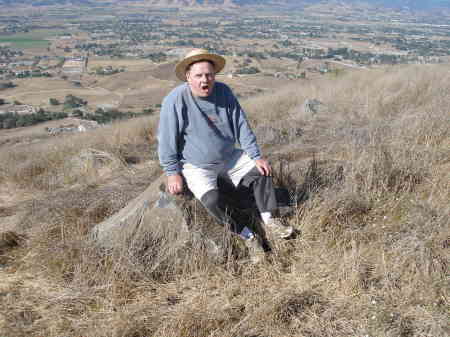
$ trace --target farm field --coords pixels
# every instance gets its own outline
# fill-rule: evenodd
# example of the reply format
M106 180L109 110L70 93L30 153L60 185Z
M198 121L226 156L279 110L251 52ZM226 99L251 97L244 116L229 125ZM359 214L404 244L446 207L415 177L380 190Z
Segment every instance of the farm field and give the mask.
M42 30L38 29L28 33L18 33L13 35L5 36L0 36L0 44L9 44L14 47L21 49L38 49L47 48L50 44L49 38L54 37L58 34L62 32L62 30L56 29L57 30L47 29Z

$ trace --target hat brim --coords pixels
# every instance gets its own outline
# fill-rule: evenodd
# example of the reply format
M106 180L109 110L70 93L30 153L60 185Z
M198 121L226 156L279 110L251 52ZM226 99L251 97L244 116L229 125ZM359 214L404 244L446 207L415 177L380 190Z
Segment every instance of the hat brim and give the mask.
M178 78L182 81L187 82L186 75L186 71L189 65L196 62L203 60L211 61L214 64L215 72L216 73L220 72L224 68L226 61L222 56L214 54L206 53L198 54L184 59L178 63L175 69L175 73Z

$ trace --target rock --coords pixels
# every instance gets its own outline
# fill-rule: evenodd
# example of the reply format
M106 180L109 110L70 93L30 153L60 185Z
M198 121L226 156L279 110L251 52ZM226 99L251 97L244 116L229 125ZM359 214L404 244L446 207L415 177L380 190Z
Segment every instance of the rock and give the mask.
M122 164L120 160L115 156L107 152L91 148L87 148L82 150L77 156L73 157L71 161L72 165L82 168L100 168L107 165L114 167L118 167Z
M88 181L92 180L92 184L100 177L104 177L109 175L118 168L123 169L127 168L126 164L119 158L113 154L92 148L82 149L82 150L64 162L63 169L59 171L57 175L52 178L54 183L64 182L68 180L76 181L80 179L84 179L84 181Z
M9 250L20 245L21 240L22 242L22 237L15 232L13 231L6 231L0 233L0 253L4 253Z
M230 256L238 257L246 255L246 249L242 242L226 228L217 223L207 212L204 208L188 191L181 196L174 196L165 192L165 174L157 179L140 195L133 200L124 208L106 220L96 225L92 230L92 237L99 246L108 250L118 248L126 250L139 259L141 263L154 271L158 270L163 273L164 268L173 268L187 259L198 261L204 259L218 261L224 261ZM248 196L246 191L240 191L229 185L226 181L219 179L218 184L222 194L222 207L228 210L233 219L250 227L260 232L259 220L253 198Z
M223 244L231 238L229 232L218 224L207 213L203 206L188 193L178 196L173 196L165 192L165 175L162 175L147 188L143 193L133 200L124 208L106 220L96 225L92 231L92 237L101 247L109 249L120 247L129 247L129 249L142 256L151 256L148 251L143 252L148 249L164 251L178 251L189 248L204 252L209 258L220 259L224 256L227 244Z
M120 244L125 240L128 240L140 228L147 213L152 209L151 205L155 204L158 201L160 192L158 186L164 181L164 177L162 176L155 181L140 195L134 199L124 208L106 220L96 225L92 231L92 236L99 245L106 248L113 248ZM179 218L175 220L182 221L182 218L177 211L171 212L172 218ZM157 220L159 215L156 211L154 220ZM166 220L171 218L168 213Z
M306 99L303 105L303 109L305 113L311 114L313 115L318 113L321 111L325 108L325 105L323 103L316 99Z

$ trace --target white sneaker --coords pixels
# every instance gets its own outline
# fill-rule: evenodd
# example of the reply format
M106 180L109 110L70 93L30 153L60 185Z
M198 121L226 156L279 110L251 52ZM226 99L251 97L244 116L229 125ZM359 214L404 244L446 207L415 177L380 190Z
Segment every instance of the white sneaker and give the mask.
M248 250L249 257L252 264L256 264L264 260L265 256L265 252L260 241L259 237L255 235L252 238L244 240L244 242Z
M272 219L269 219L267 224L264 225L266 230L268 231L270 235L277 239L282 239L287 238L292 235L293 231L293 230L292 226L287 226L282 223L279 219L275 218L270 218Z

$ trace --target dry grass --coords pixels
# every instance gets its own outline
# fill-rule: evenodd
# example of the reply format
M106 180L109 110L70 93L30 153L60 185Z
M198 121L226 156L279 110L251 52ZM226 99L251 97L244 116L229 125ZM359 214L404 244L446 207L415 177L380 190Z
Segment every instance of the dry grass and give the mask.
M352 336L390 337L448 336L449 298L448 271L450 230L449 221L449 138L450 74L448 65L381 69L288 87L271 96L260 97L243 102L253 124L277 128L281 133L263 147L277 168L276 182L286 186L296 202L294 215L286 218L300 233L297 239L276 243L264 264L249 267L234 255L222 262L211 259L202 247L183 248L173 228L147 234L130 247L119 247L113 252L100 251L89 239L88 233L93 226L125 205L128 200L142 191L160 171L146 164L156 158L150 153L155 141L152 119L130 121L97 131L88 138L73 136L46 146L17 147L0 155L0 182L27 192L28 200L18 200L14 208L0 209L0 216L9 216L16 207L25 210L27 214L18 228L22 235L3 234L0 287L0 328L4 336L142 337L147 336L199 337ZM82 170L67 164L88 148L101 151L114 159L90 164ZM306 98L317 98L327 107L315 114L305 113L301 106Z
M155 118L139 118L120 124L115 124L103 128L98 132L90 132L86 134L80 134L68 135L64 138L58 138L54 140L19 146L9 151L5 151L1 154L0 181L11 182L23 188L30 187L40 190L53 191L57 188L67 188L85 179L89 180L92 175L97 178L102 168L120 163L125 164L143 162L155 158ZM91 157L85 152L90 149L95 149L90 152L98 151L96 156L93 152Z

